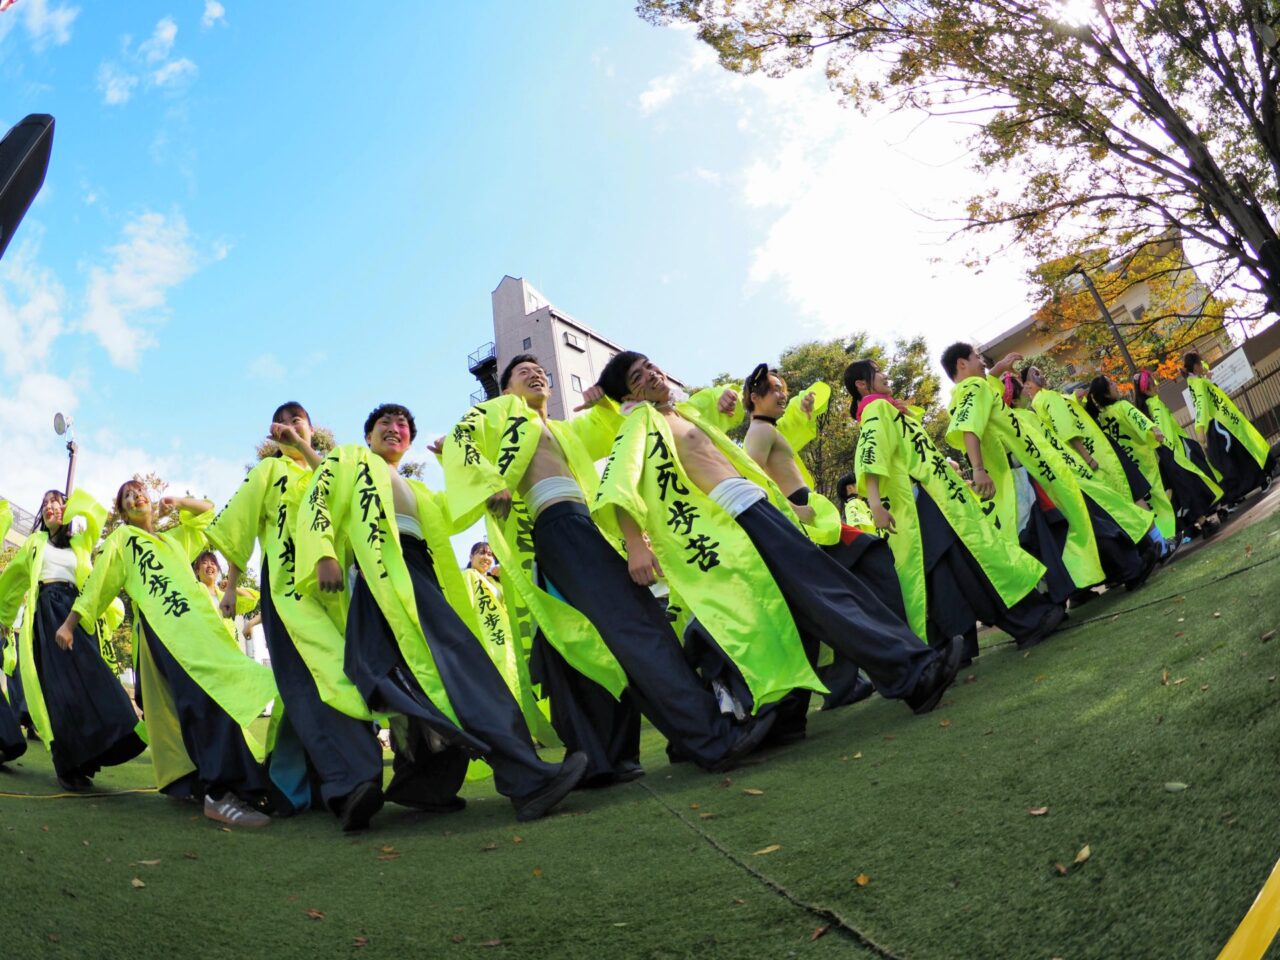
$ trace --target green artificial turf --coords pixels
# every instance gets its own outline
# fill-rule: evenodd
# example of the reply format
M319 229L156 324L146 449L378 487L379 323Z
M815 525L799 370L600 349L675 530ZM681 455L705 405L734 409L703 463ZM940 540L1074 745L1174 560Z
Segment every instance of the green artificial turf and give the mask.
M314 814L276 823L265 831L225 831L189 808L149 794L63 799L0 799L0 869L8 909L0 956L133 958L454 957L472 956L701 958L874 957L931 958L1214 958L1240 921L1280 853L1280 639L1260 639L1280 624L1280 514L1161 569L1141 592L1110 594L1074 614L1069 629L1027 654L988 636L983 654L932 715L916 719L901 704L877 699L844 710L810 715L810 739L722 777L666 764L659 736L645 730L646 777L632 785L576 794L546 821L519 825L488 783L469 784L466 812L434 817L388 808L364 836L343 837L329 816ZM35 746L0 779L0 793L56 793L47 756ZM151 769L144 759L101 774L101 791L146 787Z

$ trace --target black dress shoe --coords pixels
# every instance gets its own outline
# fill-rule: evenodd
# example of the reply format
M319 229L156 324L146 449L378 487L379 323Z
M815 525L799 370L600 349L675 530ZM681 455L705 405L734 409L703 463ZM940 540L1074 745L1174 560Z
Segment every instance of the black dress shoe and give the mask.
M1141 572L1135 577L1125 583L1125 589L1131 592L1140 588L1147 581L1159 562L1159 551L1153 545L1141 554L1143 566Z
M1016 641L1017 649L1024 650L1029 649L1039 644L1049 637L1058 627L1066 616L1065 605L1054 605L1045 613L1037 627L1028 635Z
M512 799L518 821L524 822L538 819L544 816L571 792L586 773L588 765L588 759L585 753L579 751L568 755L562 764L559 772L541 789L525 796Z
M352 832L367 829L371 820L380 810L385 802L380 783L373 781L369 781L357 787L344 799L339 816L341 827L344 832Z
M924 669L912 693L904 699L913 712L918 715L932 711L940 701L945 690L951 685L960 669L960 663L964 655L964 638L956 635L940 650L938 655Z
M644 776L645 771L642 765L638 763L630 763L620 764L614 776L614 783L625 783L634 781Z
M71 775L65 776L58 775L56 778L57 782L61 788L69 792L85 792L92 788L92 782L89 778L78 775Z
M771 730L777 717L775 712L758 715L742 727L741 731L726 754L714 763L703 767L707 772L722 773L733 769L746 757L760 748Z

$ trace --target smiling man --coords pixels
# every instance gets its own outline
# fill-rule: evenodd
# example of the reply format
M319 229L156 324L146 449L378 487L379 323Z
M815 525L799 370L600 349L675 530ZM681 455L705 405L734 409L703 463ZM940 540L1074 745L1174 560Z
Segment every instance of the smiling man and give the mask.
M442 443L449 506L462 523L486 510L490 541L502 567L509 593L519 596L527 611L516 618L537 623L532 671L551 698L553 723L565 744L588 752L592 780L601 783L638 776L638 707L677 748L706 770L726 770L760 744L773 717L738 726L721 713L717 700L690 667L666 615L649 590L628 576L627 562L593 523L587 506L599 487L595 461L606 455L622 418L597 385L584 392L584 415L568 422L551 420L546 413L551 384L534 356L522 353L508 362L499 380L504 395L473 407Z
M400 474L398 467L418 433L411 411L399 404L383 404L370 413L363 427L367 445L346 445L333 450L318 467L301 505L297 527L297 590L332 594L344 591L348 565L357 568L346 624L345 670L373 711L407 717L409 734L397 738L396 775L387 791L390 798L402 784L420 784L437 798L420 805L435 810L460 809L463 803L456 795L466 768L464 751L481 755L493 769L496 789L511 800L520 821L543 817L575 787L586 771L586 757L575 752L559 766L539 759L519 706L481 643L469 594L448 539L454 528L442 495Z
M822 642L864 669L884 697L902 699L918 714L933 710L956 675L962 652L958 642L931 649L863 582L832 559L805 535L788 500L764 471L718 427L737 397L697 395L688 401L677 402L665 373L644 355L629 351L616 355L600 374L600 385L609 397L632 406L618 434L593 508L598 521L619 531L625 541L631 577L643 585L662 572L710 635L730 657L741 648L770 648L788 666L794 652L802 657ZM809 684L787 675L743 674L757 705Z

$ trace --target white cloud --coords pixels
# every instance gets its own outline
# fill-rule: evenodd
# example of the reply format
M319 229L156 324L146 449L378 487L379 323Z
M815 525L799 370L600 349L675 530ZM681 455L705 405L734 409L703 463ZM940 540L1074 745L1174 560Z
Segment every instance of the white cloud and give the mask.
M720 186L722 182L722 176L719 172L700 167L696 167L693 172L693 176L697 179L715 186Z
M207 29L211 28L220 21L225 23L225 6L217 0L206 0L203 15L201 21L202 28Z
M195 75L197 71L197 65L189 59L183 58L167 62L151 74L151 83L157 87L173 86Z
M638 98L638 107L643 114L651 114L657 111L674 97L682 86L681 75L677 73L672 73L653 78Z
M137 53L148 64L159 63L168 57L174 45L178 30L176 23L171 17L167 16L158 21L151 36L139 45Z
M38 265L35 260L36 240L27 240L9 249L5 260L0 263L0 361L6 378L19 378L41 368L47 362L52 344L65 330L66 292L52 271Z
M774 288L794 305L811 336L834 336L866 329L881 339L924 333L934 348L983 328L999 327L1001 315L1018 318L1026 311L1025 262L1010 254L980 274L959 266L970 245L963 239L945 242L955 226L930 219L956 216L965 198L982 187L978 175L952 159L967 151L958 127L885 111L870 117L840 106L820 67L779 78L743 77L720 69L709 50L689 36L690 55L677 71L654 78L639 98L641 112L699 108L704 100L716 113L731 110L746 144L741 168L718 176L740 186L739 201L766 216L744 275L747 294ZM716 183L712 172L696 165L692 175Z
M247 371L250 379L276 382L283 380L286 372L283 365L275 355L270 353L256 355L249 365Z
M39 51L52 46L66 45L71 40L71 28L80 11L78 7L63 5L50 6L47 0L24 0L13 16L19 16L32 42L33 49ZM0 25L0 38L13 25Z
M197 268L197 256L185 220L178 214L168 216L146 211L124 226L122 242L108 249L111 262L106 266L95 266L90 270L85 312L80 326L83 330L96 336L114 364L121 367L134 368L142 351L155 343L149 328L164 320L167 312L167 292L188 278Z
M97 86L103 97L103 102L108 105L121 105L128 102L139 82L138 78L124 70L115 62L105 62L100 65L97 75Z

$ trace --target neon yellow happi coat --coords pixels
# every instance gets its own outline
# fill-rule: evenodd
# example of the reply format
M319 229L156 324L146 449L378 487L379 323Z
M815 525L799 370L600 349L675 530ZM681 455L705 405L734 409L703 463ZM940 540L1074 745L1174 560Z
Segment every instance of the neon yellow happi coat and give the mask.
M1034 590L1045 572L1042 563L1002 536L983 510L980 502L938 450L921 425L919 408L902 411L886 400L877 399L863 407L855 462L860 492L866 495L868 475L876 475L883 505L894 515L896 531L883 534L892 549L911 628L923 640L927 640L927 578L915 497L917 483L933 501L966 549L970 552L1007 607L1013 605Z
M1078 438L1098 465L1097 471L1091 470L1083 460L1076 458L1087 474L1103 481L1118 494L1132 499L1132 495L1122 463L1098 425L1074 396L1064 394L1042 387L1031 401L1031 408L1040 417L1045 434L1056 437L1064 447L1069 447L1072 440Z
M263 561L267 569L272 603L316 685L322 701L340 712L359 719L372 719L369 708L344 671L345 635L345 594L313 594L295 589L296 561L295 527L300 502L311 478L311 469L285 456L263 458L251 471L206 531L210 543L242 571L247 568L255 543L261 543Z
M1215 503L1222 498L1223 492L1215 477L1205 473L1190 456L1187 450L1187 444L1193 442L1175 418L1170 409L1157 394L1146 397L1148 414L1163 433L1165 446L1173 453L1177 465L1196 475L1211 491ZM1209 470L1213 471L1212 463Z
M43 557L49 538L47 531L39 530L29 535L0 577L0 625L11 628L25 599L26 612L15 644L11 642L6 648L6 673L12 675L15 667L9 664L10 657L15 656L29 715L46 748L50 748L54 738L33 653L35 612L43 567ZM91 555L107 515L106 509L84 490L76 489L66 501L63 510L63 524L72 524L75 519L83 520L84 528L70 536L70 548L75 555L77 588L82 589L92 570ZM122 618L121 605L116 601L101 612L103 617L85 617L85 630L98 641L100 647L110 649L109 637Z
M1125 533L1133 543L1138 544L1145 538L1155 521L1155 514L1149 509L1139 506L1132 498L1132 494L1126 481L1123 494L1102 480L1077 454L1075 450L1060 442L1053 432L1044 431L1045 439L1070 471L1074 473L1081 492L1094 501L1102 511L1108 514ZM1015 415L1025 422L1030 419L1033 427L1040 423L1030 412L1022 408L1014 408Z
M955 386L948 406L951 418L946 441L964 451L964 433L974 433L980 440L984 466L995 485L994 512L1004 536L1014 545L1018 545L1017 500L1012 469L1008 458L1011 454L1044 490L1068 522L1068 532L1062 557L1076 587L1085 588L1104 581L1104 577L1088 511L1075 478L1032 417L1021 419L1005 403L994 378L970 377Z
M869 534L879 535L879 532L875 526L874 520L867 502L859 497L854 497L846 502L844 509L844 522L848 525Z
M518 636L512 631L504 598L505 591L489 577L472 568L465 568L463 574L470 592L482 641L488 655L499 671L520 708L532 736L546 746L559 746L560 742L550 724L548 717L540 710L530 677L526 658L519 646Z
M793 450L795 463L810 490L808 505L815 511L813 522L804 524L805 532L817 543L827 546L839 543L841 535L841 520L839 511L831 501L816 491L814 478L801 459L800 452L817 437L822 418L827 414L832 389L824 382L818 381L789 401L786 410L776 423L776 428ZM803 398L812 392L814 401L810 414L803 410Z
M573 607L539 587L534 580L533 520L518 490L545 428L558 444L566 462L587 503L595 496L598 480L595 461L606 456L621 418L613 402L605 400L572 421L544 420L519 397L507 394L474 406L445 437L442 455L448 506L460 525L468 525L484 513L490 546L503 570L505 600L511 625L521 635L521 647L528 651L536 627L572 667L619 698L628 683L625 673L592 624ZM489 497L502 490L510 491L513 501L506 521L498 522L484 507Z
M675 453L674 440L665 418L649 403L640 404L625 418L603 473L593 512L603 527L619 536L615 510L624 510L648 536L670 586L738 668L750 690L756 710L798 688L826 692L808 662L787 604L745 531L689 479ZM683 416L700 425L719 449L736 451L730 462L784 503L785 499L749 456L713 426L699 424L698 404L687 402L676 406Z
M354 560L390 628L402 657L429 700L456 725L458 720L427 643L419 617L413 585L401 547L388 463L362 444L335 447L316 470L300 505L295 532L297 548L296 588L300 593L318 595L316 564L325 557L337 560L344 571ZM405 479L416 498L417 515L439 587L452 609L480 643L480 635L466 584L456 563L449 536L454 528L443 494L432 491L419 481Z
M1169 539L1176 537L1177 520L1176 513L1160 473L1157 451L1159 445L1154 432L1156 428L1154 422L1126 400L1119 400L1099 410L1099 419L1101 428L1125 450L1136 463L1151 487L1148 499L1155 513L1157 526L1162 537Z
M1211 420L1217 421L1236 439L1253 458L1261 469L1265 467L1270 449L1265 439L1220 387L1205 377L1187 376L1187 386L1192 396L1195 413L1195 428L1200 431L1206 431Z

